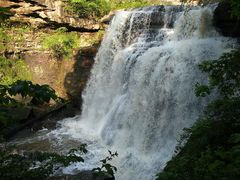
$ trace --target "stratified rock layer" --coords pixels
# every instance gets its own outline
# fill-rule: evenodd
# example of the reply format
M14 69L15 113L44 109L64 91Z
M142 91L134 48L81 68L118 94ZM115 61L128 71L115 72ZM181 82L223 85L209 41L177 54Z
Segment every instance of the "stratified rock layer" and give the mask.
M29 24L34 27L42 27L42 28L46 27L57 28L63 26L68 28L69 30L73 30L83 32L88 32L95 31L99 30L101 26L96 20L92 19L86 19L78 18L76 15L72 14L65 9L66 5L63 1L59 0L31 0L27 1L23 0L1 0L0 7L9 7L13 15L10 20L18 20L23 21Z

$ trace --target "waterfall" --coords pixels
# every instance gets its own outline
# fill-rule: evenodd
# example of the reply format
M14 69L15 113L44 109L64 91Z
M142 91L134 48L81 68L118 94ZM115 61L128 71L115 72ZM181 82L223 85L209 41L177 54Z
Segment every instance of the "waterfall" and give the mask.
M201 73L197 65L204 60L215 59L219 58L223 52L227 51L233 47L234 41L218 34L212 24L212 20L214 7L195 7L190 10L186 11L180 6L153 6L127 11L119 11L111 22L97 55L95 64L92 70L90 79L83 95L83 107L82 114L72 119L66 119L61 122L61 128L57 130L59 135L63 134L71 139L77 139L81 142L85 141L89 143L91 155L88 160L91 161L89 167L90 168L96 156L100 156L108 149L117 151L120 155L111 163L118 167L117 179L124 180L139 180L154 179L156 173L162 169L174 154L174 150L178 139L184 127L190 127L199 117L207 100L196 98L194 92L194 86L197 82L202 83L206 82L207 76Z

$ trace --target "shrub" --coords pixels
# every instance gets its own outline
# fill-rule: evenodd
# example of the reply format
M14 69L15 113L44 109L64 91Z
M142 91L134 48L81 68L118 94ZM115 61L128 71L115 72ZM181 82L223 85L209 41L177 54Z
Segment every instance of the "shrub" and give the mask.
M15 59L9 59L0 56L0 84L4 85L8 85L18 80L30 80L31 78L31 74L27 66L23 60Z
M22 154L12 153L12 148L0 148L0 175L1 179L46 179L50 176L57 170L61 168L69 166L71 163L80 162L84 163L84 159L81 156L89 151L86 149L87 145L82 143L78 148L69 150L68 153L63 155L55 153L43 152L36 151L30 152L23 152ZM102 165L102 168L94 168L94 180L98 176L104 176L109 175L113 176L116 171L116 167L115 167L108 163L113 157L117 156L117 152L112 154L109 150L110 155L101 161Z
M94 177L96 178L97 177L105 176L106 174L109 175L114 176L115 172L117 172L117 168L114 166L108 163L113 159L113 158L118 156L118 153L117 152L113 153L109 150L108 153L109 151L109 156L108 156L104 159L100 160L101 164L102 163L101 167L99 167L92 169Z
M0 24L0 54L2 54L6 51L16 51L24 45L25 41L25 39L24 34L25 34L30 31L30 27L24 24L12 25L12 24L8 22L3 22L5 23Z
M120 9L135 8L142 7L150 5L152 5L152 3L150 1L146 0L122 0L124 1L119 0L110 1L112 2L112 9Z
M62 167L65 167L75 162L84 162L84 159L80 156L75 154L77 153L81 155L87 153L86 144L82 144L79 148L75 149L71 149L66 155L60 155L56 153L38 152L39 151L33 152L26 152L23 154L15 154L11 153L11 150L7 149L0 149L0 175L1 179L45 179L51 175L56 170Z
M81 18L97 18L101 17L109 13L111 7L110 6L109 2L106 0L68 0L68 5L69 3L68 9L75 13Z
M11 42L10 41L9 35L8 37L7 35L3 29L4 28L0 28L0 53L3 53L7 48L7 43Z
M0 7L0 25L2 21L3 22L8 19L9 19L9 17L13 14L10 12L10 8L2 7Z
M28 97L30 100L28 104L29 105L41 105L45 103L49 103L50 101L51 100L63 102L63 99L57 96L52 88L47 85L44 85L34 84L30 81L23 81L19 80L10 85L0 85L0 129L4 128L9 127L19 122L15 121L14 121L9 113L11 111L11 107L15 107L19 109L24 106L23 105L19 100L14 99L14 96L18 95L22 97L23 98Z
M50 86L46 85L33 84L31 81L23 81L19 80L14 83L6 87L6 92L11 96L21 95L23 98L26 97L30 97L32 101L28 102L33 105L41 105L45 103L49 103L51 99L55 101L62 100L62 99L57 96L54 89L53 90Z
M79 38L77 34L78 33L70 32L72 33L67 33L65 28L60 28L52 34L43 36L42 41L42 43L43 49L50 50L55 57L59 59L64 58L68 58L72 56L74 48L75 48L78 46L79 42Z
M111 0L111 5L112 9L122 9L137 8L146 6L157 5L170 5L173 3L171 2L166 1L152 0L113 0L112 2Z

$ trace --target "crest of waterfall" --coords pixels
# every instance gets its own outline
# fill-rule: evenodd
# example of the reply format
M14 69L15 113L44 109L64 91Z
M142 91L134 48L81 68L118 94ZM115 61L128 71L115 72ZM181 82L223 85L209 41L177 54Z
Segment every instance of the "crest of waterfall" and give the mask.
M91 140L97 139L95 143L102 144L104 150L109 149L118 151L119 157L112 163L118 168L117 179L127 180L134 179L154 179L155 174L164 167L173 155L177 140L183 128L191 126L197 119L201 113L205 104L204 100L195 97L194 86L196 82L205 83L208 78L198 70L198 64L204 60L215 59L219 58L222 53L232 48L235 40L225 38L218 34L212 24L213 7L197 7L185 12L182 6L155 6L127 11L121 11L117 13L107 31L96 58L95 64L92 70L90 79L83 95L83 108L81 116L62 121L60 132L73 138L87 139ZM94 152L94 148L99 154L99 146L90 143L90 151Z

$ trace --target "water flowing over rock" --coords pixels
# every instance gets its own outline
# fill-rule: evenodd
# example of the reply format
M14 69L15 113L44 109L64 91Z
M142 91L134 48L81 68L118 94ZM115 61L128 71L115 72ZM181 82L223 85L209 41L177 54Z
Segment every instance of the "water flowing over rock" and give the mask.
M173 155L177 140L183 129L192 125L201 113L205 102L195 97L193 88L196 82L202 83L206 81L206 76L201 73L197 65L204 60L218 58L223 52L233 48L234 40L218 35L212 24L212 19L214 7L197 7L185 12L182 6L156 6L138 9L131 11L123 11L117 12L108 29L97 56L88 85L83 96L84 101L82 115L71 119L66 119L61 122L61 128L51 133L56 135L59 140L62 136L88 143L90 152L89 158L87 158L88 166L76 165L70 167L65 171L69 173L73 169L85 167L90 168L94 167L96 159L104 155L107 149L118 151L119 157L111 163L118 167L116 178L121 180L140 179L154 179L156 173L163 168Z

